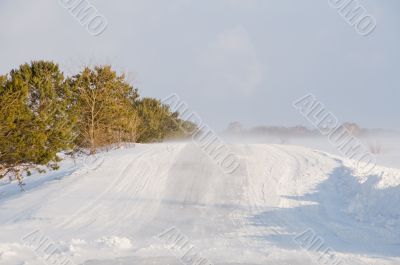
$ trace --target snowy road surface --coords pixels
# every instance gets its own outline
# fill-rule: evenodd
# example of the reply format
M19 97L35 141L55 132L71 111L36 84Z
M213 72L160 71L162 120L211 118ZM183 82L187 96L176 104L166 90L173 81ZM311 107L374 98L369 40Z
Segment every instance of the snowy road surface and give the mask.
M104 265L115 264L307 264L400 264L400 170L379 167L368 177L354 175L349 167L350 161L323 152L294 146L258 144L250 145L229 145L240 160L240 167L233 174L226 174L195 145L187 143L167 144L138 145L134 148L103 153L88 163L65 161L60 171L27 179L26 192L19 193L15 184L0 186L0 264L8 265L71 264Z

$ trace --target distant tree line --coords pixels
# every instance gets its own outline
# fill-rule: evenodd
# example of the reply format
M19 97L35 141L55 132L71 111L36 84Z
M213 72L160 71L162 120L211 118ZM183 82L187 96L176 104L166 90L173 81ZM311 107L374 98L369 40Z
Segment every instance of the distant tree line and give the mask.
M91 155L99 148L123 142L158 142L166 138L185 137L183 128L196 126L190 122L181 120L178 113L171 112L168 106L153 98L141 98L137 89L127 82L125 76L117 73L109 66L96 66L92 68L87 67L77 74L70 77L65 77L57 64L50 61L35 61L23 65L7 74L0 77L0 178L7 177L18 180L21 186L24 173L30 174L31 170L42 170L47 167L57 169L60 158L56 155L62 151L76 152L87 149Z
M290 127L278 126L260 126L249 128L245 128L238 122L231 122L225 131L226 134L236 136L263 136L261 135L270 136L274 136L297 137L311 137L320 136L321 134L318 129L314 129L299 125ZM345 128L354 136L365 136L375 132L379 132L379 130L373 130L362 128L356 123L348 122L340 124ZM339 127L339 125L334 126L330 129L335 129L335 127Z

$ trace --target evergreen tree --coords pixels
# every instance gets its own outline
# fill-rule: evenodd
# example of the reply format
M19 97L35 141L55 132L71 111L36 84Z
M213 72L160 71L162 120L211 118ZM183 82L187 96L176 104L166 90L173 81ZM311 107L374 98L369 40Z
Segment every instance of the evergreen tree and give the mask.
M196 127L193 123L179 119L179 112L172 113L167 105L162 104L159 100L151 98L143 98L142 100L138 101L136 105L141 122L139 126L139 142L158 142L163 140L166 138L181 138L186 136L184 132L194 132Z
M70 79L70 83L76 93L78 117L79 115L77 129L79 136L76 143L80 146L90 148L91 153L95 152L96 148L119 142L128 141L135 141L137 136L138 117L134 108L134 103L138 96L137 90L127 83L124 75L119 75L108 66L96 66L94 69L86 68L79 74Z
M70 147L72 143L74 118L70 111L73 105L71 92L64 79L63 75L60 71L58 65L52 62L40 61L35 61L30 64L25 64L10 73L9 78L1 77L0 103L1 107L0 121L1 127L0 134L0 163L3 169L2 176L16 177L22 186L22 172L25 171L29 173L32 168L40 169L37 165L44 165L55 169L59 160L57 153Z
M181 120L178 113L172 113L167 105L163 105L160 101L152 98L139 99L138 91L126 82L125 75L119 75L108 66L97 66L92 69L86 68L74 77L65 79L57 64L45 61L35 61L28 64L22 65L5 76L0 76L0 178L6 176L17 179L22 189L24 172L29 174L32 169L40 171L47 167L54 169L58 167L58 152L74 149L89 148L91 153L95 153L97 148L123 142L158 142L166 138L183 137L188 130L194 132L196 127L193 123Z

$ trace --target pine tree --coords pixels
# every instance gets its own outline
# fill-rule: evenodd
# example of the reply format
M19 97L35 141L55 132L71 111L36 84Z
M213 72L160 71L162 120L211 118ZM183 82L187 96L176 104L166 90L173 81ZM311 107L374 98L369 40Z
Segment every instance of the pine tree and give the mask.
M184 132L194 132L196 127L193 123L181 120L177 112L172 113L167 105L162 104L159 100L151 98L144 98L136 103L136 106L141 122L139 126L139 142L158 142L168 138L181 138L186 136Z
M70 79L70 83L76 92L77 106L79 116L77 129L79 133L79 137L76 142L80 146L89 148L91 153L95 152L97 148L115 143L126 141L136 141L137 135L138 117L134 108L134 103L138 96L137 90L127 83L124 75L119 75L108 66L96 66L94 69L86 68L79 74Z
M12 70L8 78L1 78L2 87L0 93L0 102L2 107L0 117L1 128L0 133L0 163L3 168L2 176L16 177L22 188L22 173L35 169L42 170L41 165L55 169L59 160L57 153L70 147L73 141L73 129L74 118L70 111L73 106L71 91L65 81L63 75L60 71L58 65L52 62L40 61L33 61L32 63L21 65L17 70Z
M139 99L138 91L127 82L124 75L119 75L108 66L97 66L92 69L88 67L72 78L65 79L57 64L45 61L36 61L22 65L5 76L0 76L0 178L6 176L17 179L22 189L24 173L29 173L34 169L41 171L47 167L54 169L58 167L59 158L57 154L61 151L89 148L91 154L95 153L97 148L123 142L157 142L170 137L182 137L186 131L195 131L196 127L193 123L181 120L178 113L172 113L167 105L163 105L160 101L152 98Z

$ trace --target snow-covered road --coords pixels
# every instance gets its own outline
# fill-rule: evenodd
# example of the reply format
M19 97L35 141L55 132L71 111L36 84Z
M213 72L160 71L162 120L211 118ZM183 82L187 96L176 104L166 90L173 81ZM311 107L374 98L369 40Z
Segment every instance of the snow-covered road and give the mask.
M244 145L237 144L229 146L240 160L240 166L233 174L226 174L195 145L188 143L167 143L163 144L139 145L134 148L103 153L89 163L66 161L60 171L28 179L25 193L18 193L15 185L0 185L0 264L15 265L62 264L91 264L194 264L191 255L201 256L204 264L369 264L400 264L400 170L380 167L370 176L355 176L349 167L351 162L323 152L302 147L264 144ZM45 246L57 252L57 257L43 250ZM178 237L184 238L185 244L173 241Z

